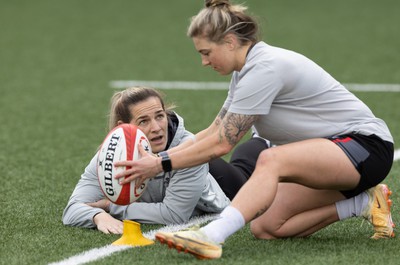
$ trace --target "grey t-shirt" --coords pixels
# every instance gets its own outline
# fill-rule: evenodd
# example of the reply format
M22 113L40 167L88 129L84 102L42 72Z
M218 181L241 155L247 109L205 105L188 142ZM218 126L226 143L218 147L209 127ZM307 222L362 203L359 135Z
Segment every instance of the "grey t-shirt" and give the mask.
M263 42L259 42L252 49L247 56L245 64L241 71L233 73L227 99L223 106L229 112L248 115L262 115L254 125L260 136L268 139L275 144L283 144L313 138L333 136L353 132L368 135L375 134L388 142L394 142L387 126L384 121L376 117L366 105L318 65L304 56L295 52L271 46Z

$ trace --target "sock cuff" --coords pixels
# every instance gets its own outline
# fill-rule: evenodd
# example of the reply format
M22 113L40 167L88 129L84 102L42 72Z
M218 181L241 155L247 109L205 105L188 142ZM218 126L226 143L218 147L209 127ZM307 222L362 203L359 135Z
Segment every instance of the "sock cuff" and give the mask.
M239 210L232 206L227 206L221 213L221 217L227 217L232 220L236 220L241 227L243 227L245 224L245 220L242 214Z

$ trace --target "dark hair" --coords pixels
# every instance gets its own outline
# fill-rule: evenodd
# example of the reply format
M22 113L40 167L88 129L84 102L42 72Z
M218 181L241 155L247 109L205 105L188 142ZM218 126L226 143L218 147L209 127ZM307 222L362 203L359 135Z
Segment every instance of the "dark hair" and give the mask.
M204 37L213 42L220 43L227 34L230 33L235 34L238 38L241 44L254 43L258 42L259 38L259 29L258 24L255 19L245 13L248 7L241 5L232 5L229 0L205 0L205 6L197 15L192 17L187 33L188 37L192 38L195 37Z

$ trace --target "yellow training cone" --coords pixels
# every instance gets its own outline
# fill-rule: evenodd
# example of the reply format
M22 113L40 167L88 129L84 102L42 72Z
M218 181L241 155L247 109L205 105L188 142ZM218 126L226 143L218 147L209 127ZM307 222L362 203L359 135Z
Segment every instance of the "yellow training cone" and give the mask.
M154 241L146 238L142 235L139 223L129 220L123 220L123 234L121 238L113 242L112 245L121 245L140 246L144 246L152 244L154 244Z

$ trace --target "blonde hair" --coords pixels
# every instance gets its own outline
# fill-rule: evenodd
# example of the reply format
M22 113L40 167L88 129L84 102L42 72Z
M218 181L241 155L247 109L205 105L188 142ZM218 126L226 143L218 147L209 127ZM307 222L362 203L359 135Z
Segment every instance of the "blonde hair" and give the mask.
M195 16L193 16L186 35L191 38L196 37L204 37L213 42L220 43L227 34L230 33L235 34L238 38L241 44L254 43L258 42L259 38L259 26L255 19L245 13L247 7L243 5L232 5L229 0L205 0L205 7Z
M115 92L111 99L110 106L109 120L108 125L108 129L111 130L118 125L118 121L122 121L124 123L130 123L133 118L130 110L131 106L143 101L147 100L148 98L155 97L159 99L163 109L169 114L175 106L170 104L166 109L164 101L164 95L160 92L153 88L141 86L134 86L121 91Z

